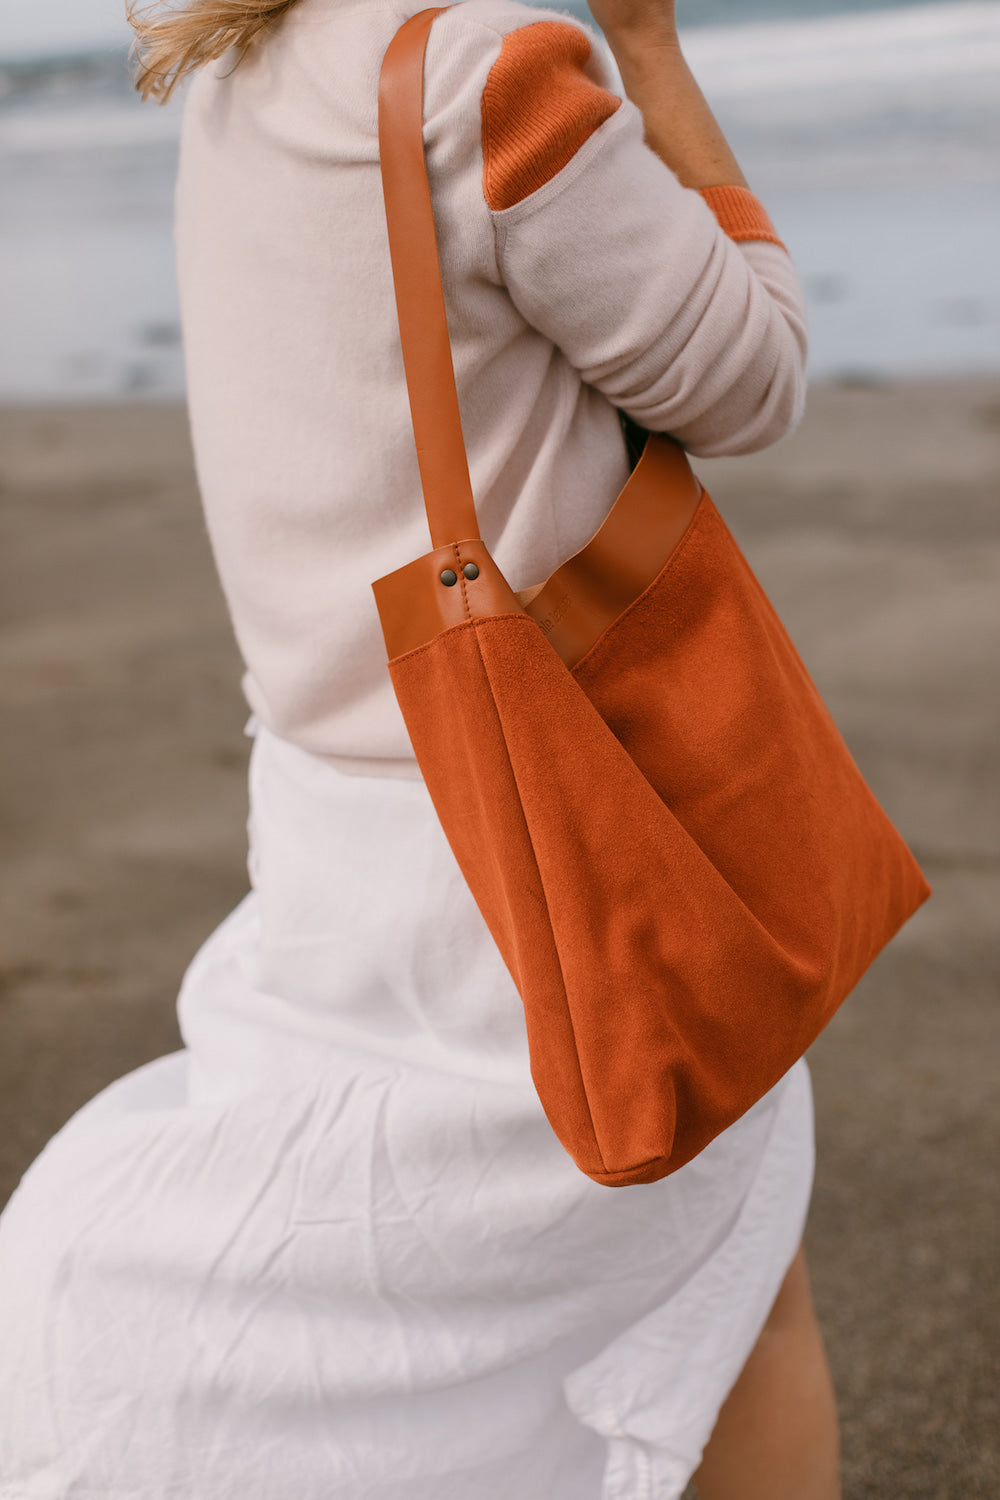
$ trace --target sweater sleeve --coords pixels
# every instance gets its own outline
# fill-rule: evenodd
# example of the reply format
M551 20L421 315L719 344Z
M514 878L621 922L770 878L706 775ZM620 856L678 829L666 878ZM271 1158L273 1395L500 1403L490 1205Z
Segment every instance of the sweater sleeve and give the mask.
M506 34L482 93L483 192L495 233L498 266L510 295L523 317L560 347L585 380L649 430L668 431L694 453L706 456L754 451L783 437L798 421L804 405L806 340L803 301L794 268L762 205L745 187L688 190L644 142L641 112L609 90L603 63L582 28L554 19L521 27Z

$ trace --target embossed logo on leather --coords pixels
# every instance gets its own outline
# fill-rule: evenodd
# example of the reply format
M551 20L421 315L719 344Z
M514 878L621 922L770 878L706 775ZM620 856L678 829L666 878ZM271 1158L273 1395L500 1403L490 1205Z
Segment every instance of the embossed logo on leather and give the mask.
M537 622L545 634L549 634L567 613L573 602L571 593L567 592L561 596L550 613Z

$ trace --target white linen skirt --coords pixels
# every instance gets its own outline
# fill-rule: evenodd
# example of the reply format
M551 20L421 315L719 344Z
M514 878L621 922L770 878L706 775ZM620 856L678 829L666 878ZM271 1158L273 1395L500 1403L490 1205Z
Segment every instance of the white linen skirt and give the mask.
M0 1496L8 1500L671 1500L682 1492L800 1241L812 1184L813 1142L810 1082L804 1061L696 1160L657 1184L609 1189L583 1177L553 1136L531 1084L521 1003L449 851L422 781L348 775L258 728L251 763L251 892L210 937L187 970L178 1003L185 1048L127 1075L94 1098L55 1136L29 1170L0 1220Z

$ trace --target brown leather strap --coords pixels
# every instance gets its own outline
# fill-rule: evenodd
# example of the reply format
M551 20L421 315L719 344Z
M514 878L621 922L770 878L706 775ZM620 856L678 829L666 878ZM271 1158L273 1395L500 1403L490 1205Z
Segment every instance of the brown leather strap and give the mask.
M380 163L402 351L423 493L434 548L480 536L477 521L460 418L423 142L423 67L431 22L446 6L420 11L401 26L387 49L380 74L378 122Z

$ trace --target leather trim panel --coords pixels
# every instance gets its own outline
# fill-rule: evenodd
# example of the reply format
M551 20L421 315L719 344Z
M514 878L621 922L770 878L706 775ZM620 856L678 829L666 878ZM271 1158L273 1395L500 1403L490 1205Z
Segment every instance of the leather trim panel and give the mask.
M604 522L588 543L557 569L526 605L526 612L538 622L566 666L574 667L607 629L659 575L693 518L703 492L678 444L661 435L650 435L640 460Z
M536 621L568 668L576 665L609 627L659 575L695 515L702 492L682 450L668 437L650 434L640 460L603 524L582 549L558 568L542 586L515 595L480 539L468 539L435 549L372 584L390 661L421 647L443 631L474 618L497 614L526 613ZM480 569L477 579L467 581L462 570L470 561ZM450 568L458 581L449 587L441 583L441 572Z
M523 612L520 604L479 537L437 548L372 584L390 662L425 645L443 631L479 617ZM467 580L462 569L470 563L478 567L478 578ZM449 587L441 582L441 573L450 569L458 580Z

